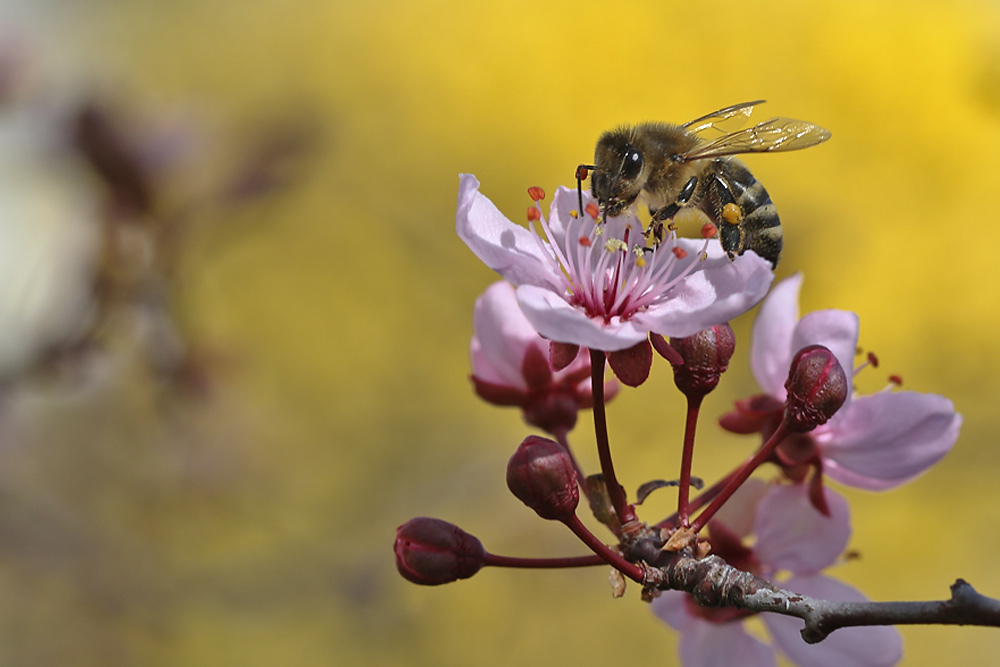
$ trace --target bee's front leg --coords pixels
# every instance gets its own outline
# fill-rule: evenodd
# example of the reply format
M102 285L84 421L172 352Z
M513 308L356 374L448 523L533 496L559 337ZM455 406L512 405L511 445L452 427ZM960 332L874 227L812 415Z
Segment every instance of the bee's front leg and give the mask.
M657 246L665 239L664 222L672 219L689 201L693 195L698 185L698 176L692 176L682 189L674 201L652 212L652 220L645 234L647 238L652 233L654 242Z

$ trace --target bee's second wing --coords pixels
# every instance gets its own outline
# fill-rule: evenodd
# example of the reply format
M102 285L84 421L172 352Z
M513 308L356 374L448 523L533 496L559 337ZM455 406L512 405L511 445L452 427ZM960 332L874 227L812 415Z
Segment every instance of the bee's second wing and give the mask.
M701 144L682 156L682 161L687 161L745 153L766 152L779 152L803 149L826 141L831 135L829 131L817 125L804 121L780 117L767 120L745 129L725 135L707 143Z

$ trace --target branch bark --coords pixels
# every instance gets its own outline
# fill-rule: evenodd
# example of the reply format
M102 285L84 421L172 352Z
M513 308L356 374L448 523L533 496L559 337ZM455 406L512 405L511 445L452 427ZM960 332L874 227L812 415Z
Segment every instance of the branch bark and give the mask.
M737 569L715 555L697 559L689 548L678 552L653 552L655 542L636 545L633 554L651 556L646 562L658 563L654 566L647 565L644 587L647 596L654 590L679 590L689 592L700 605L708 607L732 607L756 613L771 612L802 619L805 625L801 633L807 644L820 642L840 627L915 624L968 625L1000 627L1000 601L980 594L966 581L959 579L952 585L950 599L935 601L887 602L838 602L814 598L787 590L753 574Z

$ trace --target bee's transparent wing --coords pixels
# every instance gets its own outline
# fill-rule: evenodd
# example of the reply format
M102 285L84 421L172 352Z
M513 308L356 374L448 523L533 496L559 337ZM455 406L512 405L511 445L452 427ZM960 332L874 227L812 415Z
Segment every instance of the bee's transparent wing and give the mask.
M713 130L724 134L728 134L743 128L752 113L755 106L764 103L764 100L757 100L727 107L690 121L682 125L681 127L695 134Z
M828 139L831 135L827 129L805 121L779 117L767 120L745 129L728 134L700 145L681 156L682 161L687 161L745 153L790 151L802 149L816 145Z

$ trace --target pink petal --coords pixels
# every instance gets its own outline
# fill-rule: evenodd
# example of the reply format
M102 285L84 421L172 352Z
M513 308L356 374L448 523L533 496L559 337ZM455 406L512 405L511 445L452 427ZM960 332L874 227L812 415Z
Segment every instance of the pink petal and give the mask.
M672 590L662 591L660 596L656 598L650 603L650 607L654 614L672 628L679 631L683 631L689 623L694 621L695 617L690 614L687 607L688 603L688 594L682 591Z
M854 312L830 309L809 313L800 319L793 333L790 350L792 357L799 350L810 345L823 345L833 352L848 378L853 377L854 359L856 355L859 331L859 318Z
M541 348L545 343L526 319L520 309L513 286L503 281L492 284L477 300L474 309L474 334L470 348L470 355L473 372L479 379L499 385L504 385L526 390L528 386L522 372L522 365L528 347L534 345Z
M597 350L614 351L631 347L647 338L648 332L633 321L621 322L619 318L612 318L611 322L606 323L601 319L588 317L582 310L571 305L563 298L552 290L525 284L517 289L517 296L522 312L539 334L552 341L575 344Z
M761 305L753 324L751 340L750 360L752 372L758 384L765 394L784 400L785 396L784 383L787 377L792 356L791 341L799 315L798 298L803 277L800 272L776 284L771 292Z
M651 609L658 617L680 633L680 652L681 662L684 667L729 667L736 664L742 667L773 667L776 663L775 653L771 647L747 634L741 622L714 623L690 614L688 594L680 591L666 591L651 602Z
M804 624L801 620L765 612L762 616L778 647L793 662L801 667L888 667L899 662L902 657L902 640L897 630L890 626L855 627L838 629L818 644L806 644L799 634ZM784 588L816 598L838 601L866 601L866 597L855 589L841 582L819 575L796 576L781 584Z
M535 235L526 228L511 222L495 207L491 201L480 193L478 180L470 174L461 174L456 221L456 231L460 237L485 264L515 285L543 285L554 287L561 285L561 278L555 271L556 262L546 256Z
M900 391L887 392L856 398L831 419L825 431L818 437L824 462L824 469L831 478L848 485L871 490L883 490L899 485L921 474L938 461L949 451L957 439L962 421L950 401L939 395Z
M679 650L682 666L690 667L773 667L777 664L775 652L773 648L748 634L740 622L714 623L700 619L693 619L681 633Z
M649 331L669 337L685 337L730 320L752 308L766 295L773 278L770 263L750 251L733 261L728 259L716 240L708 244L708 260L696 259L703 243L680 238L678 245L688 250L689 259L698 263L695 269L670 290L670 298L653 304L644 312L638 314L632 319Z
M548 219L554 233L564 234L564 222L572 218L569 212L578 210L578 195L576 189L559 186L556 191L551 203ZM583 201L584 207L594 199L588 190L583 191ZM582 212L577 213L581 216L586 214Z
M832 515L828 517L817 511L810 501L807 487L803 485L784 485L774 487L759 503L754 533L758 536L755 551L760 562L768 567L800 574L817 572L832 564L845 549L851 533L848 502L832 489L824 489L827 505Z
M772 485L755 478L751 478L738 488L729 501L723 505L713 519L713 521L720 521L733 533L742 538L748 537L753 531L757 513L757 509L762 499L770 492Z

